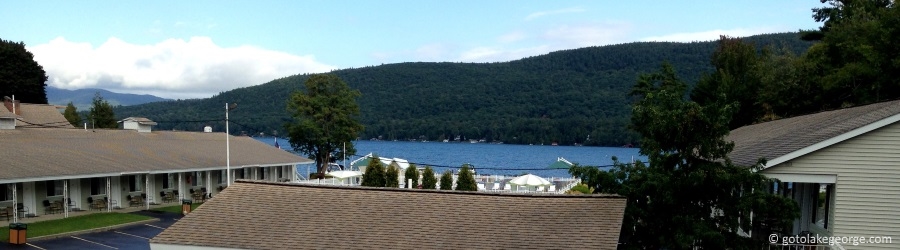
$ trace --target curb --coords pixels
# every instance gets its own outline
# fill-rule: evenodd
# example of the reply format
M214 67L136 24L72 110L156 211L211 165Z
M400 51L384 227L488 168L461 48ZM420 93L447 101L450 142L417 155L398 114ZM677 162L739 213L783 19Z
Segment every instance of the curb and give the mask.
M116 225L97 228L78 231L68 232L59 234L39 236L37 237L28 237L27 239L28 241L37 240L43 240L61 238L76 235L84 234L88 233L108 231L129 226L161 221L158 217L151 219Z

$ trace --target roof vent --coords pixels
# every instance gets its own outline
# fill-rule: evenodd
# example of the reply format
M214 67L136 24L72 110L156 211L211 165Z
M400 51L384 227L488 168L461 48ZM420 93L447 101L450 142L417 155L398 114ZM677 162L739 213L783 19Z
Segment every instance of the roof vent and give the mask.
M123 129L130 130L136 130L139 132L151 132L151 127L158 124L153 121L143 117L128 117L118 122L123 123Z

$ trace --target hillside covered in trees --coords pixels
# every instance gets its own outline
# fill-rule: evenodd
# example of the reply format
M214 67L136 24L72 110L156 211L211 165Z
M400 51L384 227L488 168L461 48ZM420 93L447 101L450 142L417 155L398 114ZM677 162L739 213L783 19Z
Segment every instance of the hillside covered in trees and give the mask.
M629 94L639 74L656 71L663 62L671 63L685 82L696 82L702 75L711 73L710 57L717 46L716 41L687 43L642 42L567 50L501 63L403 63L337 70L332 72L363 94L359 100L361 111L360 119L365 128L360 139L417 140L470 139L519 144L601 145L618 146L636 143L638 136L628 129L632 100ZM200 131L204 125L212 125L215 131L224 131L224 103L239 103L238 107L229 113L233 134L284 134L282 125L291 120L285 106L290 93L303 89L303 83L310 75L294 75L259 85L231 90L206 99L177 100L116 108L115 113L119 119L131 116L143 116L158 122L158 129ZM760 47L784 49L799 55L813 43L801 41L797 32L754 36L743 39Z

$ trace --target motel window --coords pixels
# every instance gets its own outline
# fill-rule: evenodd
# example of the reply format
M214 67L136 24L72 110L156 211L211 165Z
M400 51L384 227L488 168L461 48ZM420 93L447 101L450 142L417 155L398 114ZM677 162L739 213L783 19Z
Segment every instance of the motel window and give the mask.
M220 184L224 183L224 179L226 178L227 174L226 170L221 170L216 174L218 174L217 183Z
M64 185L62 180L53 180L51 181L45 181L46 187L46 193L48 197L53 196L61 196L63 195L63 191Z
M0 201L11 201L13 197L12 192L11 184L0 184Z
M239 169L234 171L234 179L243 179L244 177L244 169Z
M279 180L283 178L284 178L283 175L283 167L281 166L276 167L277 171L276 170L277 176L275 177Z
M827 229L830 225L828 218L829 212L831 208L831 200L830 198L832 194L834 185L832 184L820 184L818 187L818 192L814 193L813 202L814 200L814 205L812 213L813 214L811 223L813 223L823 228Z
M198 172L200 171L196 172L193 172L189 175L191 175L190 181L191 186L202 186L204 182L203 181L203 172Z
M106 183L105 178L90 178L89 183L90 181L90 195L102 195L106 194Z
M268 168L258 168L258 179L262 180L266 179L267 172Z
M139 192L143 190L143 186L145 185L144 179L142 175L132 175L128 177L129 189L130 192Z

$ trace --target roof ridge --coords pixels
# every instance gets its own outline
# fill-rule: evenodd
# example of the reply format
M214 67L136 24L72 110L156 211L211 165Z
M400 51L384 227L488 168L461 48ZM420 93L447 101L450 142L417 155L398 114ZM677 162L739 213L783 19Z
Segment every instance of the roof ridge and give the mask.
M448 190L426 189L416 189L396 188L378 187L327 185L313 184L265 181L255 180L239 179L234 181L236 183L259 184L263 185L284 186L301 187L323 189L365 190L373 191L394 192L406 192L433 193L457 195L495 196L512 197L556 198L598 198L621 199L626 199L626 197L615 194L602 194L580 195L567 195L532 193L498 192L484 192L462 191Z

